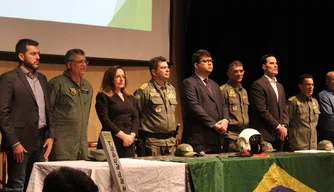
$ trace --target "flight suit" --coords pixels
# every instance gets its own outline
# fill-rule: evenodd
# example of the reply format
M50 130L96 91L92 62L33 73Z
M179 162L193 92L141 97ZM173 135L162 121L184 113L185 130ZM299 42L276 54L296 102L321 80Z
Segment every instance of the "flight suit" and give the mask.
M53 160L86 160L88 153L88 138L87 134L89 115L91 106L93 91L91 84L85 79L83 77L80 83L75 83L71 78L68 71L66 71L61 75L55 77L48 82L51 100L51 104L54 112L55 132L56 141L54 143L51 158Z

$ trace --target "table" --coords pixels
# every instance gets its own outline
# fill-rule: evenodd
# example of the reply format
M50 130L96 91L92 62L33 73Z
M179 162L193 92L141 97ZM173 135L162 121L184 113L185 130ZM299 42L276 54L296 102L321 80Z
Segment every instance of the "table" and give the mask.
M121 158L120 160L128 186L128 191L137 192L160 192L164 191L177 192L182 192L186 191L185 177L186 163L157 161L137 159ZM43 181L47 174L56 169L62 166L72 167L83 171L90 176L97 185L99 189L99 192L108 192L112 191L112 186L110 178L110 170L107 162L79 161L55 161L53 162L43 162L35 163L32 171L27 190L27 192L41 192L43 187Z
M255 158L245 157L239 157L227 158L228 154L209 155L203 158L190 158L182 160L189 165L190 173L192 180L193 190L197 192L202 192L206 191L215 192L234 191L232 192L245 191L270 191L274 188L288 188L303 192L314 191L334 191L334 186L333 182L334 174L334 153L317 153L304 151L297 153L292 153L282 152L269 154L269 157L259 157Z

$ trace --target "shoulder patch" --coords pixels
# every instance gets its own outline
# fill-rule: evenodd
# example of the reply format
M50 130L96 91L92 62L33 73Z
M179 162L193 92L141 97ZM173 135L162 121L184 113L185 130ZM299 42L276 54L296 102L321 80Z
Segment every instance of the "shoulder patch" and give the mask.
M140 88L141 89L143 90L144 89L148 86L148 83L145 83L141 85Z
M293 101L296 97L297 96L293 96L288 99L289 101Z
M220 90L223 91L226 86L225 84L221 86L220 85Z

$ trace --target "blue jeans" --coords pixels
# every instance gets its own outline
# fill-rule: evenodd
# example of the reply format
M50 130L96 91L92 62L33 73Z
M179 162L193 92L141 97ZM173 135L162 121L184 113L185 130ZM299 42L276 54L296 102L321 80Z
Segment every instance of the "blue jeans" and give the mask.
M7 183L3 189L3 192L19 192L26 191L33 165L36 162L44 162L44 150L42 144L43 146L43 134L40 134L38 141L36 143L36 147L34 150L24 154L24 159L22 163L17 162L14 158L12 151L8 152L6 152L8 165L8 179Z

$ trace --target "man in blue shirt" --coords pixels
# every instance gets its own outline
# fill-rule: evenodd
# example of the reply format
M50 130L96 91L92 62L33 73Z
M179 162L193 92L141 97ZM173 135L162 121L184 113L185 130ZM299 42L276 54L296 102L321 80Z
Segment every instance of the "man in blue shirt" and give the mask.
M329 140L333 143L334 141L334 89L334 71L331 71L326 74L326 83L327 89L326 89L322 91L318 94L319 103L321 114L319 120L319 124L318 128L319 134L319 141L324 140L324 139Z

